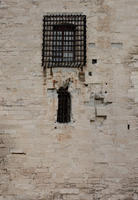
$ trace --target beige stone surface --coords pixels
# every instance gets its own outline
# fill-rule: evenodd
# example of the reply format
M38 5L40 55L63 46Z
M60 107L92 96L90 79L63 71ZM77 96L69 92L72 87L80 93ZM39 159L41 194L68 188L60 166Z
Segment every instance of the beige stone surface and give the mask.
M0 200L138 200L138 82L138 0L132 0L26 0L0 0ZM51 13L72 12L81 12L87 16L87 64L84 68L85 81L81 81L79 78L80 69L72 69L54 68L52 76L48 68L44 73L41 64L42 38L42 23L43 15L48 12ZM57 94L57 89L63 85L70 77L69 92L71 93L72 109L71 122L67 124L60 124L56 122L58 101ZM92 59L97 59L97 64L92 64ZM89 72L92 72L92 76L89 76Z

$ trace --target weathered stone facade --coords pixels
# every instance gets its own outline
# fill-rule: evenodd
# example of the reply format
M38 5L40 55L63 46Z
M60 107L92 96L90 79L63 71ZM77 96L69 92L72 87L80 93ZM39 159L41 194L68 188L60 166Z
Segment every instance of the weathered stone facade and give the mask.
M39 0L1 0L0 3L0 200L138 200L138 36L138 0ZM42 23L43 15L49 12L72 12L81 12L87 16L87 65L82 72L78 69L55 68L52 72L48 69L44 72L41 66L42 34ZM69 81L69 90L71 94L72 104L72 111L71 122L67 124L60 124L56 122L57 108L57 89L67 81ZM97 59L97 64L92 64L92 59Z

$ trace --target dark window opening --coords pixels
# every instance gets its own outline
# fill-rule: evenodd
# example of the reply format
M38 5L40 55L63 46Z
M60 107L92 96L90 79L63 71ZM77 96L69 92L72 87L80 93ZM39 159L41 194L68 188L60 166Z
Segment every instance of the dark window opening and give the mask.
M87 16L83 15L61 14L63 15L48 15L44 16L43 21L43 38L42 59L42 65L44 68L49 67L47 68L56 67L82 67L86 65L86 17Z
M90 75L88 76L92 76L92 72L87 73Z
M58 103L57 118L57 122L62 123L67 123L71 121L71 98L70 94L67 89L68 88L65 88L61 87L58 91Z
M97 59L92 59L92 64L96 64L97 63Z

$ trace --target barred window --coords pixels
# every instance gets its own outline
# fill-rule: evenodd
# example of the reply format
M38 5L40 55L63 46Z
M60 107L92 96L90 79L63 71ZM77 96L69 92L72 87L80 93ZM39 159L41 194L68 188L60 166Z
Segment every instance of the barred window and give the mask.
M67 15L63 14L65 15L48 15L44 16L43 21L43 38L42 59L42 66L45 67L81 67L85 66L86 62L86 16L84 15Z

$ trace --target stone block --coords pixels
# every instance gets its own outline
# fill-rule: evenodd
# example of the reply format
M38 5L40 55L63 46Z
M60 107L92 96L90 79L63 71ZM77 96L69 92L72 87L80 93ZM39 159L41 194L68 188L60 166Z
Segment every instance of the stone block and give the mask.
M110 103L109 104L113 102L113 94L111 93L109 93L105 95L104 98L104 103L108 103L106 104Z
M25 155L26 154L23 150L19 149L11 149L10 152L12 154L16 154L19 155L17 154L21 155Z
M96 116L107 116L108 115L107 108L104 106L97 106L96 109Z
M85 81L85 72L79 72L79 76L78 74L79 78L79 80L83 82Z
M138 59L137 61L133 63L133 67L136 68L138 68Z
M134 61L138 61L138 55L133 55L133 59Z
M92 84L101 84L102 82L102 77L98 75L95 75L89 76L87 74L85 82L87 84L91 83Z
M123 47L123 43L119 42L115 42L111 43L112 48L122 49L121 48Z
M47 89L50 90L54 89L54 85L52 80L48 80L47 83Z
M78 194L79 193L79 189L75 188L62 188L64 189L60 189L60 193L63 194Z

